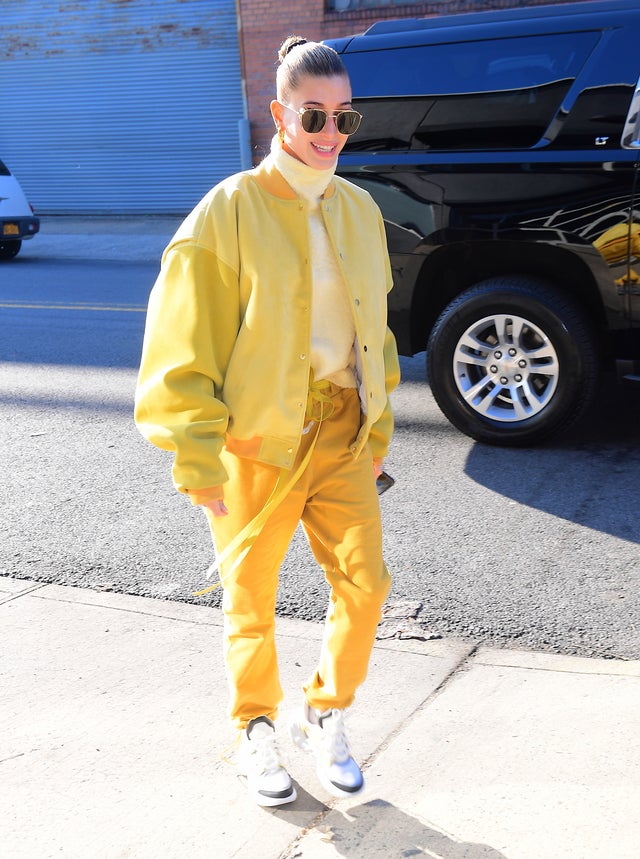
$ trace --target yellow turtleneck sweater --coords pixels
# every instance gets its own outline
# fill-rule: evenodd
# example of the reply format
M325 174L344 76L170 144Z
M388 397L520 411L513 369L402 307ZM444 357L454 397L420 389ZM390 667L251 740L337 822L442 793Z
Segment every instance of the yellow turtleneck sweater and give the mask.
M309 227L312 281L311 341L310 352L311 366L316 380L325 379L341 387L357 388L355 372L355 353L354 349L355 327L345 285L323 220L319 202L333 176L335 168L323 170L313 168L284 152L277 136L273 140L271 151L277 168L294 191L309 203Z

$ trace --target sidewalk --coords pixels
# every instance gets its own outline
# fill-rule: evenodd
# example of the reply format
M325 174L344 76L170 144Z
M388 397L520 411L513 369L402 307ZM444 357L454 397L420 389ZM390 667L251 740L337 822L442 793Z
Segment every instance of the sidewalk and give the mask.
M318 624L279 620L279 645L286 696L281 728L291 772L298 785L298 801L275 810L260 809L248 801L242 784L221 756L234 737L226 722L226 687L221 665L221 614L212 608L0 578L0 855L16 859L103 859L200 859L294 859L436 857L449 859L631 859L640 855L640 663L591 660L474 646L464 641L386 641L376 644L369 677L349 717L350 734L367 779L366 793L350 801L330 799L316 783L311 760L288 743L284 729L286 710L299 702L299 685L314 665L322 630Z
M41 218L40 232L32 239L23 243L20 256L59 260L77 259L84 260L88 258L101 261L151 262L159 266L163 251L183 219L182 215L168 216L64 216L46 215Z

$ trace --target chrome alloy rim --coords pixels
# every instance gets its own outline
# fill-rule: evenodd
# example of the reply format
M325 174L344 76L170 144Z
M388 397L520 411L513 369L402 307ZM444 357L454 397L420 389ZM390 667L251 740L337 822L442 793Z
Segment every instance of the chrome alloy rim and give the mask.
M559 369L558 356L548 337L537 325L522 317L511 314L496 314L477 321L464 332L457 343L453 358L453 372L458 390L468 405L479 414L500 422L513 422L529 419L543 410L549 403L557 389Z

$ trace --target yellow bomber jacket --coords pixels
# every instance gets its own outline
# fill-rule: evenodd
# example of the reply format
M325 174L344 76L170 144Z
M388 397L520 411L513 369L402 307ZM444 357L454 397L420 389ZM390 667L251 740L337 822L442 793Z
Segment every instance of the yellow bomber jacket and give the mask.
M228 478L219 456L223 446L237 454L288 469L293 466L302 434L310 375L311 273L307 203L296 195L268 157L257 168L229 177L211 190L183 223L163 254L161 271L150 295L136 396L135 419L139 431L155 446L175 453L172 475L177 490L195 496L222 485ZM395 340L386 326L386 295L392 284L382 217L367 192L335 176L320 202L325 224L350 296L356 331L356 351L363 413L362 426L350 449L356 457L368 442L375 458L385 456L394 425L388 395L400 378Z

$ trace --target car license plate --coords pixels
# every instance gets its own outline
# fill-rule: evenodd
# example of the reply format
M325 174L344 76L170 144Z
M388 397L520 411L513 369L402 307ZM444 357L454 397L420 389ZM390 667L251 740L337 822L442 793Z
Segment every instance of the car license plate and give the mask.
M3 235L19 235L19 228L17 224L3 224Z

